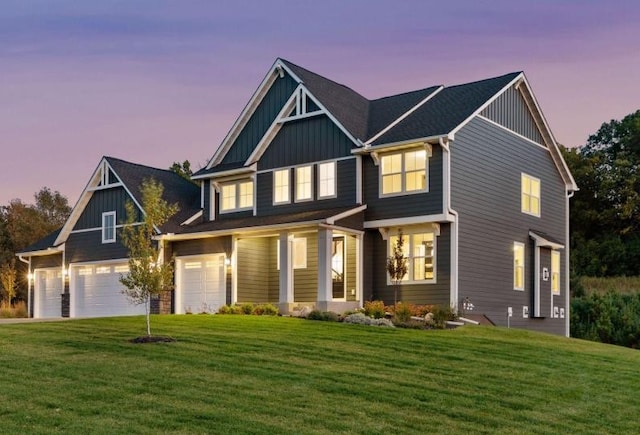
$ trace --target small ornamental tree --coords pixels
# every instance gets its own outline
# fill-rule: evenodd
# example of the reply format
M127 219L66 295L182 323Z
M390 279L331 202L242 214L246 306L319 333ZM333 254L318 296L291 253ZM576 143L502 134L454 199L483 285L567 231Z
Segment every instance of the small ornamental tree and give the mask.
M407 260L403 249L404 243L402 230L400 228L396 241L393 245L393 251L391 256L387 258L386 269L391 281L394 283L394 309L397 305L397 296L399 287L402 280L408 271Z
M0 265L0 282L4 290L6 297L7 303L10 307L12 299L16 297L17 282L17 272L16 268L15 259L11 259L7 263Z
M126 288L122 291L134 305L145 304L147 331L147 336L151 336L150 325L150 303L152 296L157 295L173 287L173 269L171 264L162 262L160 245L153 238L157 233L157 229L179 210L177 204L169 204L162 198L163 188L162 184L152 179L145 179L141 185L142 201L142 207L145 213L142 222L137 223L138 213L133 203L126 202L126 212L127 220L122 232L122 243L129 251L129 272L121 276L120 281Z

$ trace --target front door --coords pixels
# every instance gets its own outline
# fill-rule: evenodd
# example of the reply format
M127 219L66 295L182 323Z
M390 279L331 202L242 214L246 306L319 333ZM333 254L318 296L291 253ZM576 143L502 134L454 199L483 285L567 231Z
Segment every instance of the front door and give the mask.
M345 299L345 236L335 236L332 241L332 258L331 263L332 267L333 299Z

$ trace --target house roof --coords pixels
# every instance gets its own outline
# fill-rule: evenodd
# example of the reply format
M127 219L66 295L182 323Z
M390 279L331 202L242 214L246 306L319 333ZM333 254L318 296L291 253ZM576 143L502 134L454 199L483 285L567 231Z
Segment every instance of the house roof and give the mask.
M60 228L47 235L41 239L30 245L21 250L17 255L21 255L43 251L50 249L55 247L54 243L60 232L62 228ZM49 253L59 253L59 251L53 251L53 250Z

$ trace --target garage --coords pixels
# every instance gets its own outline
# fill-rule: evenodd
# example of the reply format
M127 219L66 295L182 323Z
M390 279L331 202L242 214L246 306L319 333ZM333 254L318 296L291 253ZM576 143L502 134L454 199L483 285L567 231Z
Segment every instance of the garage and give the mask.
M71 266L70 297L70 317L100 317L137 315L146 313L144 305L132 305L122 292L123 286L119 281L120 275L128 273L128 264L123 262L108 264L84 264Z
M218 308L226 303L225 254L196 257L177 257L176 262L175 312L179 314L209 312L217 312Z
M42 318L61 317L62 310L61 303L61 295L63 291L62 284L62 276L60 268L49 268L47 269L38 269L34 271L34 309L33 313L35 318Z

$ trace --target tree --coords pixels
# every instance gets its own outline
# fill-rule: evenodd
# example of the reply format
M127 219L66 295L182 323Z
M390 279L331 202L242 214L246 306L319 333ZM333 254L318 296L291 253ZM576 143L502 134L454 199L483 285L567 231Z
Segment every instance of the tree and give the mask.
M7 302L9 306L16 295L17 285L17 274L15 258L12 258L11 260L1 265L0 266L0 283L1 283L5 293Z
M137 305L144 304L146 316L147 336L151 337L150 322L150 303L152 297L172 288L173 284L173 269L171 264L163 262L161 246L153 238L157 234L156 230L178 211L177 204L168 204L162 197L164 189L161 183L151 179L145 179L141 185L142 199L142 205L145 215L142 223L137 224L136 219L138 214L133 203L129 201L126 205L126 212L127 220L122 232L122 243L129 251L129 273L120 277L120 281L126 288L122 291L132 303Z
M399 287L402 280L408 271L407 263L407 259L404 254L404 237L401 229L400 229L396 240L393 246L393 252L391 256L387 258L386 269L392 282L394 283L394 309L397 305L397 296Z
M189 160L186 160L181 163L179 162L174 162L169 169L187 180L192 182L191 177L193 174Z

